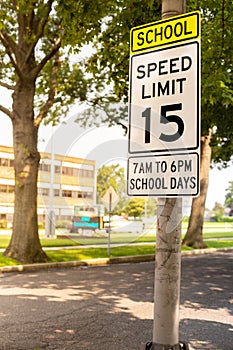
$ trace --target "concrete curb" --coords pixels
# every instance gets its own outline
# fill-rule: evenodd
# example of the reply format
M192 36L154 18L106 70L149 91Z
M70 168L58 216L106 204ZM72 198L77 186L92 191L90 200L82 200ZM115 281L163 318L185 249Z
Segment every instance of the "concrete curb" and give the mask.
M0 267L0 273L19 272L30 271L51 269L58 268L66 268L86 266L101 266L112 264L134 263L155 261L155 254L147 254L149 255L132 256L112 258L103 258L86 260L74 261L61 262L49 263L40 263L20 265L8 266ZM233 251L233 247L231 248L218 248L199 249L181 252L182 256L190 256L207 254L211 254L228 251Z

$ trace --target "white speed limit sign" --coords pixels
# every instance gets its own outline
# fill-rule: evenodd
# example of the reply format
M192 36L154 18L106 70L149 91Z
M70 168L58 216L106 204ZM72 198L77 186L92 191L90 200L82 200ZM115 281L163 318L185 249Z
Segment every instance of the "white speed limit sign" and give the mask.
M187 150L196 150L199 146L199 92L199 42L195 41L192 42L136 55L131 57L130 87L129 130L129 153L136 153Z

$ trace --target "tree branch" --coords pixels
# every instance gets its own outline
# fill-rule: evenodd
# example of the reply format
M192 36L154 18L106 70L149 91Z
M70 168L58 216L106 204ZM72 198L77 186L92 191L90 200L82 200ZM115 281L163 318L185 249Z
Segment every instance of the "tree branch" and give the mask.
M2 42L6 50L6 52L16 72L21 79L22 77L22 75L18 65L15 59L14 54L16 57L16 46L14 42L8 35L5 30L1 30L0 33L0 39Z
M15 10L17 5L16 3L16 0L12 0L12 3Z
M58 51L55 57L55 61L53 66L52 73L50 89L48 96L48 98L46 102L41 109L38 115L35 119L35 123L34 121L35 126L39 127L39 126L41 122L46 116L50 108L52 107L54 100L56 92L57 82L57 73L59 66L59 58Z
M225 0L222 0L222 42L221 53L222 55L222 53L224 49L224 42L225 26L225 20L224 16L225 12ZM221 57L223 55L219 56Z
M108 110L105 105L101 104L100 102L91 100L89 101L87 100L88 105L95 109L96 108L98 109L97 111L99 110L105 113L106 117L105 118L101 117L101 122L105 124L106 123L108 123L110 125L118 125L122 127L124 131L125 134L127 134L128 129L127 125L124 124L124 118L120 119L120 115L119 113L119 117L114 118L114 117ZM77 120L81 122L82 125L84 123L82 122L88 118L85 117L89 116L89 112L87 110L87 114L84 113L84 116L80 118L77 118ZM124 115L124 113L121 114Z
M0 81L0 86L1 86L10 90L15 90L15 87L11 85L4 82Z
M28 24L29 26L33 31L36 36L34 41L30 46L28 51L26 55L25 62L29 62L28 61L38 41L42 36L44 32L44 29L49 17L49 15L51 11L53 0L50 0L49 2L48 0L46 12L42 19L41 20L38 16L34 18L32 12L31 15L29 18L29 22Z
M11 111L5 107L1 105L0 106L0 111L7 115L9 117L11 118L9 119L13 119L13 115Z
M56 54L61 46L61 38L58 38L54 45L51 49L44 57L37 66L33 69L32 74L36 77L43 68L48 61Z

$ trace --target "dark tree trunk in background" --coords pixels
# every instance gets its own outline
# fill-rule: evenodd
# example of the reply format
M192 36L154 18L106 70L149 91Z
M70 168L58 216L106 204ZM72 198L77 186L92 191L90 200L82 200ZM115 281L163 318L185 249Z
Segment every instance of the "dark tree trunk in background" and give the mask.
M183 241L183 245L189 246L198 249L207 247L203 239L203 228L205 208L205 203L208 189L209 179L209 172L211 160L211 148L210 144L212 132L213 131L209 130L209 135L201 137L201 153L200 176L200 194L197 198L193 198L190 218L188 228L185 236Z

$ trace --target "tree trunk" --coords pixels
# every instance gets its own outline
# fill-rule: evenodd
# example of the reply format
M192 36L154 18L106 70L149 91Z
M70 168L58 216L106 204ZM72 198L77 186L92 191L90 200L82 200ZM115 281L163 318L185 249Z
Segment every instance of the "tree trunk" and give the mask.
M208 136L201 136L201 154L200 177L200 195L192 200L192 205L191 214L190 216L188 228L182 244L188 246L199 249L207 247L203 240L203 228L205 207L205 203L208 189L209 179L209 173L211 158L211 148L210 144L212 132L210 128Z
M30 78L26 80L21 80L16 84L16 88L13 95L13 116L12 120L13 126L14 151L15 187L15 198L14 209L13 230L11 240L9 245L4 254L4 255L24 263L43 262L47 260L47 255L42 251L38 233L37 204L37 186L38 168L40 159L40 155L37 149L38 127L34 125L34 118L33 103L35 87L35 82Z

